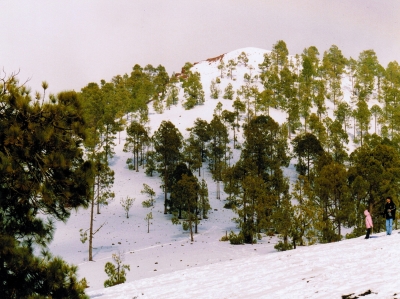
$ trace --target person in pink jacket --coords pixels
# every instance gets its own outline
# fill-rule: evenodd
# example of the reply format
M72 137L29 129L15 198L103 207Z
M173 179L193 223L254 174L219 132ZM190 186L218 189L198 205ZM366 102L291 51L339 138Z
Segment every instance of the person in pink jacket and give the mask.
M365 210L364 212L365 218L366 216L365 220L367 231L365 238L365 239L369 239L369 238L373 224L372 218L368 210Z

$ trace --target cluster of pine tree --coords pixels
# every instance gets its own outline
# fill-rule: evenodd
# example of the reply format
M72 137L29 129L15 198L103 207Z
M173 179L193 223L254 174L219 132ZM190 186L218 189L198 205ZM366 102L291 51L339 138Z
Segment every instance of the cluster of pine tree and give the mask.
M341 240L343 228L354 228L348 237L357 236L364 233L363 210L368 208L374 217L377 231L383 228L380 214L385 196L392 196L397 204L399 191L399 143L398 100L400 93L400 67L397 62L390 62L386 69L381 66L373 50L362 51L357 60L345 58L337 46L332 46L320 59L318 50L314 47L306 48L302 54L289 57L286 45L282 40L273 45L273 52L264 54L264 61L258 65L260 71L253 76L247 72L244 77L245 85L236 91L238 96L233 104L235 111L246 112L241 157L234 166L224 168L222 177L230 206L234 208L237 214L236 220L241 230L234 242L254 243L261 232L278 232L282 238L282 242L278 244L277 249L283 250L305 244ZM235 65L248 63L244 51L234 63L230 60L227 66L222 59L218 67L221 71L220 77L212 81L210 86L211 96L217 100L219 96L218 83L226 72L231 79ZM288 165L290 156L297 159L296 167L298 178L291 189L281 170ZM270 107L286 112L286 122L280 126L269 116ZM342 82L345 76L349 76L351 83L351 103L345 102ZM353 127L353 142L358 146L354 152L348 153L349 131ZM225 91L224 99L233 99L232 85L228 84ZM333 119L328 116L327 101L333 103ZM380 125L381 136L377 136L377 121ZM375 127L371 130L370 125L372 121Z
M245 52L226 62L221 57L218 67L220 74L210 85L210 98L217 99L221 96L232 101L232 111L222 110L222 104L218 102L211 122L197 118L186 140L172 122L165 120L151 137L148 122L148 106L151 102L158 113L179 103L180 88L184 90L182 104L187 110L203 104L205 99L200 74L192 71L193 64L186 63L179 74L168 77L162 66L155 68L150 65L143 68L136 65L130 75L116 76L111 83L102 82L102 87L96 87L103 95L99 97L113 109L114 120L119 118L117 127L128 120L125 150L133 153L133 158L126 162L137 171L144 165L149 176L158 171L163 182L164 194L164 213L176 213L175 223L182 219L192 228L209 208L208 202L200 204L203 183L198 182L192 172L198 171L198 177L205 161L217 185L217 199L223 187L228 196L226 206L234 209L241 234L236 238L239 242L254 243L263 233L278 232L282 237L281 249L317 242L330 242L341 239L343 227L353 228L353 232L347 236L357 236L363 233L363 210L367 207L375 218L376 229L381 229L383 221L378 217L384 196L391 195L397 204L398 191L399 129L397 101L400 90L400 68L397 62L390 62L386 69L381 66L373 50L362 51L357 60L345 58L339 48L334 45L324 52L321 59L317 47L306 48L300 55L290 56L284 41L278 41L257 67L252 66ZM237 80L236 70L240 65L250 70L243 77L244 84L236 92L228 82L222 96L220 85L223 80ZM291 158L295 158L298 178L291 186L283 171L289 164ZM286 121L282 126L269 116L271 108L286 112ZM351 102L344 101L343 80L347 77L351 83ZM81 93L87 102L93 92L88 84ZM231 163L233 150L240 150L240 159L235 164ZM103 122L103 132L98 133L104 143L107 139L106 128L112 129ZM347 148L350 138L359 147L351 154ZM240 144L237 137L242 128L244 142ZM329 100L333 105L333 114L328 111L327 104ZM95 107L107 112L106 106L99 106L96 99ZM109 96L107 101L106 86L111 86ZM106 114L94 112L93 116ZM380 125L380 137L376 134Z

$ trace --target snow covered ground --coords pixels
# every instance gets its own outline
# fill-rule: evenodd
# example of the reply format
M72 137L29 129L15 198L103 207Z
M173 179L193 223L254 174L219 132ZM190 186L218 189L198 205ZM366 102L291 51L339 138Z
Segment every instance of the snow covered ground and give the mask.
M333 243L299 248L295 250L267 254L266 252L255 256L248 256L234 260L174 272L154 277L142 279L110 288L89 292L91 298L105 299L110 298L116 299L129 298L342 298L346 295L351 295L347 298L358 298L364 294L366 298L400 298L400 273L398 269L399 261L400 235L396 231L390 237L380 233L365 241L364 237Z
M95 216L95 230L104 224L94 237L94 261L88 262L88 244L80 242L79 229L86 230L89 226L89 210L81 209L73 213L67 223L58 223L54 239L50 246L50 251L79 266L79 276L87 279L89 285L88 294L93 298L283 298L339 298L343 295L353 294L350 299L365 293L367 298L400 298L400 280L399 261L400 235L395 231L393 235L387 237L382 234L373 235L372 239L365 241L362 237L331 244L302 247L286 252L276 252L274 246L278 241L277 237L264 236L257 244L235 246L219 241L225 234L238 229L232 219L235 215L231 210L223 208L226 196L222 193L221 199L216 199L217 187L204 164L200 179L204 177L208 184L211 209L208 220L202 220L199 226L199 233L194 236L194 242L190 242L189 234L170 222L171 215L163 215L163 193L160 187L161 181L157 174L152 177L146 176L143 168L138 172L127 169L126 160L132 155L122 151L125 140L125 133L121 131L121 138L116 138L115 156L110 163L115 173L114 191L117 197L107 206L101 207L101 214ZM193 69L200 72L206 97L206 103L186 112L179 103L162 114L150 113L151 134L157 130L162 120L171 120L185 137L188 133L185 129L191 127L197 117L210 121L217 103L222 102L223 109L232 110L233 101L221 99L215 100L210 98L209 83L218 76L217 62L204 61L195 65ZM112 261L112 253L120 253L124 264L130 265L126 284L104 289L103 284L108 277L104 271L105 262ZM148 199L141 192L144 182L156 191L156 203L152 210L153 218L148 234L145 216L151 210L142 207L142 201ZM262 61L265 49L247 48L231 52L224 57L225 63L245 50L249 57L249 64L256 68ZM221 80L221 91L231 82L235 91L243 84L242 77L249 69L239 65L234 72L235 81L226 77ZM136 199L127 219L119 200L128 196ZM283 123L286 117L285 113L271 109L270 115L279 123ZM297 177L292 164L284 173L292 181ZM344 97L349 97L349 79L344 77ZM238 151L233 155L238 158Z

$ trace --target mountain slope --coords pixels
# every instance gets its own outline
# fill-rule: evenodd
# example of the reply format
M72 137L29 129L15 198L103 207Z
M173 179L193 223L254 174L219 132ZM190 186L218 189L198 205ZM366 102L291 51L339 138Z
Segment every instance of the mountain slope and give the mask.
M398 249L400 245L400 235L385 236L382 232L367 241L362 237L340 242L299 248L295 250L249 257L175 272L151 278L143 279L106 289L89 292L91 298L105 299L109 298L118 299L123 298L357 298L363 294L368 298L400 298L400 292L398 264L399 260ZM341 296L353 294L347 297Z
M391 238L372 239L369 244L379 244L367 256L364 240L356 239L333 244L308 247L277 254L274 248L278 238L265 236L255 245L234 246L218 240L231 230L238 231L232 219L235 215L231 210L223 208L226 196L222 191L221 200L215 198L217 187L204 163L200 179L204 178L208 185L210 202L212 209L207 220L202 220L193 243L189 242L189 235L179 226L171 225L171 215L163 215L163 195L160 179L156 173L153 177L146 176L143 168L138 172L129 170L125 162L132 154L123 152L126 133L122 132L116 138L115 156L110 163L115 173L114 191L117 197L107 206L101 207L101 214L96 215L94 230L105 224L96 234L94 240L94 262L88 262L88 245L79 242L79 230L89 228L89 210L80 210L73 214L66 224L58 223L54 239L50 246L52 252L79 266L79 275L88 279L90 294L95 298L111 298L98 295L121 291L121 298L130 298L144 294L149 298L184 298L190 294L197 298L228 298L233 297L258 298L272 294L284 298L298 289L297 298L303 298L306 286L319 286L328 294L362 293L369 288L362 281L355 283L358 273L350 271L351 276L341 272L348 263L357 271L357 262L362 264L363 274L368 272L363 259L375 259L375 252L377 266L383 259L378 247L386 248L391 246L392 239L398 242L397 234ZM246 52L254 75L258 73L258 66L263 60L263 54L270 51L255 48L244 48L223 55L216 59L205 60L195 64L191 70L200 72L206 100L204 104L185 111L182 106L183 90L179 91L181 103L159 114L151 109L149 113L151 134L158 128L163 120L170 120L184 136L188 136L187 128L192 127L197 117L210 122L218 102L222 102L222 109L233 110L233 101L220 98L216 100L210 98L210 84L220 73L218 67L220 57L226 64L231 59L236 59L241 52ZM120 252L124 263L131 266L126 285L99 291L107 277L104 271L105 262L111 261L111 254ZM149 234L145 218L150 209L143 208L141 204L147 197L141 193L144 182L156 191L156 200ZM220 84L221 92L231 82L235 91L244 84L243 75L250 72L249 66L238 65L233 73L233 80L225 75ZM119 201L128 196L136 199L127 219ZM285 112L271 108L270 115L279 124L285 123L287 116ZM350 102L350 80L343 76L344 100ZM351 282L346 290L344 284L340 292L333 293L341 276ZM297 176L292 163L284 172L292 183ZM333 104L327 100L328 115L333 116ZM233 150L232 164L237 160L240 154L239 150ZM347 250L354 263L341 254L339 250ZM337 272L334 281L329 285L329 276ZM123 297L123 288L129 289L128 297ZM383 277L376 285L381 286L387 278ZM239 142L243 141L241 128L238 136ZM364 251L359 260L356 251ZM303 281L311 277L315 278L308 283ZM261 88L261 82L253 83ZM355 147L350 141L349 148ZM184 275L192 278L183 279ZM357 287L351 291L351 286ZM171 294L169 290L177 291Z

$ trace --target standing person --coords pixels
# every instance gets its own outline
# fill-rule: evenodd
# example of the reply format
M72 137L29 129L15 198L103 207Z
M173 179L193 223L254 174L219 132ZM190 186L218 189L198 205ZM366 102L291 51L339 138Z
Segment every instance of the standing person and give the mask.
M369 238L373 224L372 218L368 210L365 210L364 212L365 218L366 216L365 220L367 231L365 238L365 239L369 239Z
M395 220L396 207L392 200L392 198L388 196L386 199L385 207L384 211L384 215L386 219L386 231L387 235L391 235L392 231L392 226L394 218Z

